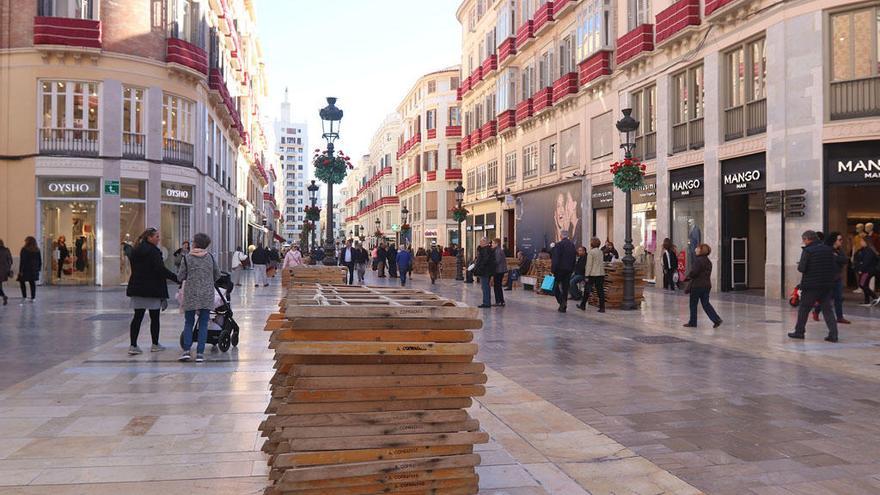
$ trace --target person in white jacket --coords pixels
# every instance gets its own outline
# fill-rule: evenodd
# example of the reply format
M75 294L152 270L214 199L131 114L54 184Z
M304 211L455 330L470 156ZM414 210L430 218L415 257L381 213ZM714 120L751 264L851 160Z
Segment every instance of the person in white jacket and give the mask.
M287 252L284 258L283 262L282 269L286 269L292 267L304 265L301 253L298 246L294 246Z
M235 251L232 255L231 264L231 268L232 272L231 276L233 283L237 286L241 286L240 279L242 271L245 267L244 263L250 258L242 251L241 247L237 247Z

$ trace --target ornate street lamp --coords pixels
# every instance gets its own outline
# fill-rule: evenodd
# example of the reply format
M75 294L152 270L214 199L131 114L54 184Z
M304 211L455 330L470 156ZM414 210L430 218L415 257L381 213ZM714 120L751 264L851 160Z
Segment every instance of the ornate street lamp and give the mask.
M381 225L381 220L377 217L374 223L376 224L375 236L377 240L377 245L380 239L380 238L379 234Z
M334 143L339 137L339 131L344 112L335 106L336 97L326 97L328 105L318 112L322 122L323 138L327 141L326 157L332 160L334 159ZM327 184L327 202L326 219L325 257L323 263L326 265L334 265L338 262L335 257L334 233L333 224L333 187L334 181L325 181Z
M405 205L401 208L401 219L400 236L403 243L407 243L407 231L404 230L403 227L408 225L408 217L409 211Z
M621 309L628 310L638 309L635 299L635 273L633 252L634 248L632 240L632 198L630 190L625 190L625 230L623 266L623 296ZM631 116L632 108L622 109L623 118L616 122L616 126L621 135L621 142L620 146L624 151L625 160L631 160L636 145L633 138L641 123Z
M464 264L463 254L464 246L462 232L462 218L458 217L458 249L456 257L456 273L455 280L463 281L464 277L462 271ZM456 203L459 210L462 208L465 190L461 181L454 190Z

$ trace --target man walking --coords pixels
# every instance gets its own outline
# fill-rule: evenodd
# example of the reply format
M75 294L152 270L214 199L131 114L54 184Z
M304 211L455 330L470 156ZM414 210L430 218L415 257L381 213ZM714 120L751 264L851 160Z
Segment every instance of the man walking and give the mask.
M558 312L565 313L567 309L567 300L569 296L570 280L574 267L576 256L576 248L569 238L569 232L564 229L561 233L562 239L556 243L551 252L551 271L555 278L554 282L553 291L559 305Z
M404 287L412 264L412 254L406 249L403 248L398 251L396 250L394 267L399 270L400 285Z
M838 332L837 323L831 301L834 285L836 266L832 247L818 241L817 232L808 229L801 235L804 246L797 270L802 273L800 288L802 292L799 304L797 321L794 332L788 333L789 337L793 339L804 339L806 321L815 301L819 303L829 332L825 339L829 342L838 342Z
M258 243L256 248L251 255L251 260L254 267L255 277L255 287L268 286L266 270L269 263L269 252L263 247L261 243Z
M363 284L365 276L367 264L369 258L369 254L365 248L358 242L355 242L354 253L354 265L357 272L359 284Z
M435 280L439 278L439 274L440 266L442 259L442 254L436 244L433 244L428 255L428 268L432 285L435 284Z
M355 257L355 252L351 244L351 240L347 240L345 246L342 250L338 263L348 269L348 284L353 286Z
M495 273L493 277L493 285L495 297L495 306L504 307L505 303L503 291L503 279L508 270L506 254L499 238L494 238L494 251L496 263Z
M377 250L378 268L378 278L386 278L385 269L387 258L387 252L384 243L380 243Z

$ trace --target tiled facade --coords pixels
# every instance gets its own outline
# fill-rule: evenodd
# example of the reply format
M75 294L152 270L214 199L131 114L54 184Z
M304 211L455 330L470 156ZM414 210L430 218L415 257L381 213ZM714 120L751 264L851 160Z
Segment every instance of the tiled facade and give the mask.
M609 164L621 157L619 134L613 126L627 107L642 124L636 134L636 156L647 164L646 187L633 194L633 235L637 260L647 265L649 278L659 271L659 244L668 236L676 245L682 270L690 262L693 244L704 241L712 246L717 289L758 289L773 297L784 295L796 284L800 233L808 228L844 232L849 242L857 223L877 222L880 208L867 198L880 190L876 165L880 152L880 103L870 88L878 86L878 50L869 41L877 27L877 6L847 2L810 1L793 5L757 0L634 0L608 1L468 0L461 3L456 15L462 26L462 163L469 216L465 237L469 254L481 236L502 238L509 247L534 252L548 246L563 229L574 230L577 241L585 243L593 236L614 241L621 254L625 227L624 194L610 186ZM805 189L805 208L786 214L765 206L767 192Z
M273 191L266 188L273 173L266 134L261 123L260 104L267 91L251 0L182 0L174 2L117 2L52 0L47 2L3 0L0 4L0 23L14 28L0 34L0 64L4 67L0 93L0 235L15 251L26 235L35 235L44 253L44 283L90 283L110 286L127 280L128 270L123 251L149 225L161 229L163 250L167 255L198 231L211 234L221 266L228 267L229 255L237 246L273 241L276 210ZM57 277L52 259L54 242L63 234L72 252L75 244L78 262ZM150 6L166 14L157 19Z

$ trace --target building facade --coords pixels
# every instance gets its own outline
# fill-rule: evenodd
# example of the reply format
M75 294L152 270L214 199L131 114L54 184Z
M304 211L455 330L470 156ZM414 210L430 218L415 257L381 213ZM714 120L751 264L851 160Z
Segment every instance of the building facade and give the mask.
M434 243L444 247L457 242L457 223L453 221L451 210L455 205L454 189L462 179L458 153L461 133L460 109L457 97L460 82L459 67L455 66L422 76L403 99L397 110L401 120L401 131L398 140L398 182L394 191L399 198L400 209L406 208L409 212L408 222L410 228L405 240L416 248L429 246Z
M267 92L251 0L223 2L186 0L160 2L72 0L0 1L0 23L12 29L0 31L0 218L0 235L16 254L25 236L36 236L44 257L43 283L113 285L127 280L129 270L124 252L148 225L160 229L165 258L198 231L206 232L215 240L212 248L222 267L228 267L230 252L238 245L254 242L264 237L263 189L268 183L265 136L259 120L259 102ZM58 260L56 245L63 236L72 255L68 263Z
M874 90L880 82L877 45L878 5L847 1L778 2L755 0L560 0L547 3L535 0L466 0L456 14L463 28L462 53L463 165L469 218L465 230L469 253L480 236L505 238L509 246L531 253L547 247L566 229L582 244L594 236L614 242L621 253L625 230L625 195L611 186L610 163L620 159L620 137L614 126L625 107L641 122L635 137L637 157L647 165L646 185L633 193L632 235L638 261L646 263L648 279L659 273L659 244L667 237L676 245L680 269L688 267L696 244L706 242L713 248L715 287L724 290L755 289L771 297L784 296L800 280L795 266L800 254L800 234L807 229L842 232L852 250L857 224L876 223L880 210L868 199L880 186L880 99ZM786 190L794 200L781 208L773 197Z
M282 227L280 231L281 235L287 242L298 243L305 218L304 208L309 205L308 190L311 164L307 157L308 143L307 125L303 123L296 123L291 121L291 109L286 88L285 97L280 109L279 119L275 122L276 152L279 158L279 166L281 171L280 184L280 194L276 199L281 209Z

